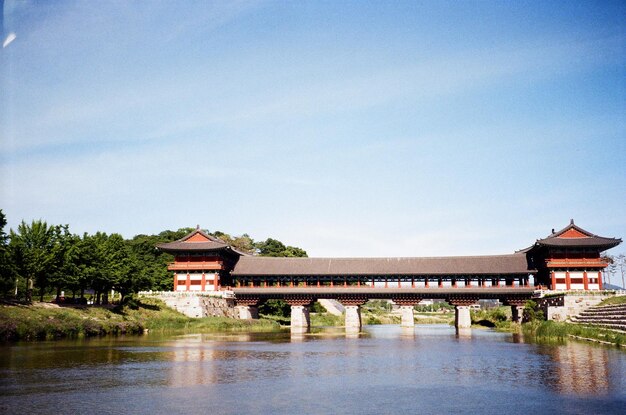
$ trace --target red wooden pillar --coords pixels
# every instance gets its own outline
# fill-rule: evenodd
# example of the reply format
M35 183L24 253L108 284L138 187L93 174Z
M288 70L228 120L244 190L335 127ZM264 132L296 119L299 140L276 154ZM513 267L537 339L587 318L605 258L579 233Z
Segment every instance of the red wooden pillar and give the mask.
M551 288L552 290L556 290L556 279L555 272L553 271L551 271L551 284L552 284Z
M201 291L205 291L206 285L206 277L204 272L202 273L201 286Z
M401 279L399 276L398 281L398 288L401 288Z
M458 287L457 283L457 279L455 277L452 281L453 283L453 287L456 288Z
M333 279L331 275L330 280L330 287L334 287Z
M175 293L177 291L178 283L178 275L176 272L174 275L174 285L173 289Z
M385 281L384 288L388 288L388 279L389 278L385 277Z
M318 275L317 278L317 287L320 287L320 279Z
M219 274L216 272L214 275L214 290L219 290Z
M569 271L566 271L566 290L570 290L571 288L571 282L570 275Z
M588 290L588 275L586 269L583 273L583 278L584 290Z
M186 291L190 291L190 287L191 283L190 276L191 275L187 274L186 279Z
M598 280L599 290L602 290L603 289L602 278L601 271L598 271Z
M357 287L361 288L359 287L361 287L361 282L360 277L357 277Z
M467 278L469 279L466 279L466 288L471 288L472 286L471 278Z
M426 276L425 281L425 288L429 288L429 280Z
M438 286L439 288L443 288L443 280L444 279L440 278L438 280Z
M343 285L345 287L347 287L347 278L348 277L344 276L344 280Z

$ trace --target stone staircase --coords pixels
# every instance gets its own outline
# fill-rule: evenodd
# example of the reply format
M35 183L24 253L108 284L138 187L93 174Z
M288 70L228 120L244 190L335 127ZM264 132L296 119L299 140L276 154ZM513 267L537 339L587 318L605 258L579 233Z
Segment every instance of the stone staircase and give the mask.
M580 313L579 315L570 317L572 322L580 324L599 326L613 330L626 331L626 304L617 304L619 305L596 306L591 307Z

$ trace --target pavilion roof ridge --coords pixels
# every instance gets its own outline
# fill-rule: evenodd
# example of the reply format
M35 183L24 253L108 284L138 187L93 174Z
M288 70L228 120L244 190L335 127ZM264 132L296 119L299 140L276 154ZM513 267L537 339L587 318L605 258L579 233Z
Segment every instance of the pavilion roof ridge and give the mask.
M603 250L609 249L620 244L623 240L620 238L614 238L599 236L582 228L575 224L572 218L569 224L558 231L554 231L546 237L537 239L532 246L517 252L527 252L536 247L555 247L560 248L589 247L600 248ZM570 231L574 231L573 234L564 235ZM576 235L577 233L583 236Z
M228 244L219 238L208 233L199 228L199 225L198 227L188 234L179 239L173 242L185 242L195 235L198 234L206 238L210 241L214 242L223 243L224 245L228 245Z

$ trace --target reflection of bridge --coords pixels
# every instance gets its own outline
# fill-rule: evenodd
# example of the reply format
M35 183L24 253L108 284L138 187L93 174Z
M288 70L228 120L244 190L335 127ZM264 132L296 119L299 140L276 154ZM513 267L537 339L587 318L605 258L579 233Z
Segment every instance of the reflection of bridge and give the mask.
M240 318L254 318L258 316L258 304L270 299L282 299L291 306L291 332L304 332L310 328L309 305L318 299L336 299L345 306L345 325L347 331L359 331L361 327L360 306L371 299L389 299L400 306L402 314L402 326L414 326L413 307L423 299L442 299L455 306L455 327L460 328L468 328L471 324L469 307L482 299L496 299L512 307L513 321L521 320L524 303L532 297L535 288L525 287L467 287L459 288L450 287L442 288L389 288L367 287L275 287L269 288L253 287L233 288Z

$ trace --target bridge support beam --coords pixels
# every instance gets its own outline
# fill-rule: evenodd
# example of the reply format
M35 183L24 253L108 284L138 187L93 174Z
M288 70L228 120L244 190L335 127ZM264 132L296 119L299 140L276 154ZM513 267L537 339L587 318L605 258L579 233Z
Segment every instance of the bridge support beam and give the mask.
M522 323L523 318L524 306L522 305L511 305L512 315L512 321L518 323Z
M413 312L414 308L412 305L401 305L400 307L402 320L401 321L401 327L414 327L415 325L414 316Z
M466 330L471 328L470 306L478 302L479 298L472 296L454 296L448 299L449 303L455 306L455 327L457 331L462 330Z
M253 305L238 305L235 307L236 311L236 315L238 319L257 319L259 318L258 311L258 307Z
M462 329L471 328L471 324L470 307L465 305L461 306L457 305L455 308L455 327L458 329Z
M305 305L291 305L291 323L290 327L291 333L307 333L310 328L310 321L309 306Z
M310 321L309 308L314 299L311 295L301 295L295 294L293 295L286 295L284 299L291 307L291 320L290 329L292 334L301 334L309 332L310 328Z
M359 295L354 296L350 295L348 296L339 296L337 299L344 305L345 313L345 329L347 334L355 334L360 332L362 326L360 306L367 302L367 296Z
M345 327L346 333L357 333L361 331L362 323L361 318L361 314L360 305L345 305Z
M414 306L421 301L421 297L417 296L399 296L397 295L392 297L392 301L400 306L401 316L401 327L413 328L415 326L414 315Z
M513 298L509 297L504 299L503 304L511 306L512 316L512 321L518 323L522 323L524 310L526 299L520 298Z

